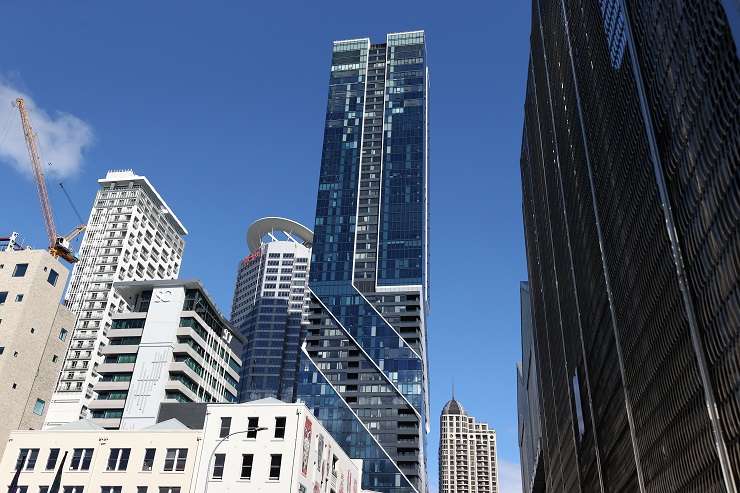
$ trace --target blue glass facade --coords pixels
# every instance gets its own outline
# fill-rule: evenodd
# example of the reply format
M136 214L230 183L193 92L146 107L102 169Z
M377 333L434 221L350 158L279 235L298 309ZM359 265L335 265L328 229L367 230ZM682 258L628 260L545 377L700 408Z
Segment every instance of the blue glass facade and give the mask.
M427 77L424 32L389 34L385 43L373 44L367 39L334 42L333 48L309 287L313 295L305 333L305 352L300 367L298 395L317 415L352 457L365 459L363 488L396 493L426 490L425 434L427 430L426 330L427 188Z
M243 364L240 377L239 402L246 402L267 397L274 397L287 402L293 402L295 395L296 374L301 324L301 315L288 312L288 301L284 299L261 297L247 315L246 320L238 329L246 341L242 354Z

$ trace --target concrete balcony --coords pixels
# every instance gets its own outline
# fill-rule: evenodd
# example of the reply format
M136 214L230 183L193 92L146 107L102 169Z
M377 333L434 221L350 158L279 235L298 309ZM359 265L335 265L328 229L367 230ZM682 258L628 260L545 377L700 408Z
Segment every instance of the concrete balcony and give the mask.
M127 391L130 386L130 381L100 381L95 385L94 390L95 392L108 391Z
M126 401L122 399L98 399L88 402L88 408L92 410L109 409L123 409Z
M195 393L179 381L168 381L165 386L165 390L178 391L189 398L194 402L199 402L201 401Z
M97 372L100 374L113 373L129 373L133 372L135 363L101 363L97 368Z
M141 337L143 333L143 329L139 328L140 329L109 329L108 334L109 339L117 337Z
M138 345L108 345L106 346L100 346L99 353L104 356L106 355L125 354L137 354L139 347Z

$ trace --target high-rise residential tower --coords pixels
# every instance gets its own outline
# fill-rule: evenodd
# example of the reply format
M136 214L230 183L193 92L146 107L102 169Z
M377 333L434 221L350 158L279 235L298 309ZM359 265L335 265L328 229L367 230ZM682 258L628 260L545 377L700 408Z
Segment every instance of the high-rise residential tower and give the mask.
M388 34L385 42L374 44L368 38L334 42L333 46L309 285L312 294L300 367L298 394L350 456L363 459L363 488L383 492L426 492L426 462L425 437L428 430L427 324L428 302L428 80L424 31Z
M534 339L540 394L544 479L547 491L663 491L737 491L740 484L740 245L740 96L740 65L731 23L739 18L732 1L677 2L668 0L534 0L521 162L524 219Z
M296 376L300 346L300 331L307 305L308 294L307 285L313 233L303 225L285 218L267 217L254 222L248 229L247 242L250 254L240 261L232 306L231 322L244 339L245 343L241 354L242 364L239 398L241 402L271 397L291 403L295 398Z
M499 493L499 489L496 444L496 432L485 423L477 422L474 417L469 416L453 394L452 398L443 408L440 419L439 474L439 493Z
M22 248L15 233L10 238L0 238L0 374L2 382L0 388L0 457L6 444L9 432L18 429L39 429L43 424L75 321L74 314L60 303L69 270L46 250Z
M70 283L65 296L67 306L77 315L77 320L57 387L44 426L54 426L89 416L87 405L94 396L93 388L98 380L97 366L103 362L99 349L107 344L107 333L111 326L111 316L125 307L125 301L111 288L115 281L170 279L177 278L181 264L186 230L182 224L146 177L137 175L131 170L108 171L105 178L98 180L100 187L93 205L79 252L80 261L74 266Z

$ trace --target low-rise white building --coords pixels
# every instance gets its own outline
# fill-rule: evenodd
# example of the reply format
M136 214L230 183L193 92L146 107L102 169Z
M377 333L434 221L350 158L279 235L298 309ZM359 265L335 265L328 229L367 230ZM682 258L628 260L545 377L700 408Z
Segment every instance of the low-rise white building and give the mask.
M132 431L106 430L88 419L45 430L26 430L12 432L0 464L0 490L21 493L47 493L58 477L59 493L185 493L190 491L202 431L189 429L174 420L159 423L146 429Z
M242 404L165 403L160 410L157 424L139 430L107 430L88 419L55 428L37 431L28 430L12 432L0 464L0 491L19 493L48 493L57 480L58 493L195 493L222 492L279 493L361 493L362 461L349 458L304 404L289 404L270 398Z
M359 493L361 485L362 461L349 458L304 404L287 404L272 397L237 405L223 404L209 404L205 420L202 449L198 464L197 478L194 482L194 491L205 493L209 492L312 493Z

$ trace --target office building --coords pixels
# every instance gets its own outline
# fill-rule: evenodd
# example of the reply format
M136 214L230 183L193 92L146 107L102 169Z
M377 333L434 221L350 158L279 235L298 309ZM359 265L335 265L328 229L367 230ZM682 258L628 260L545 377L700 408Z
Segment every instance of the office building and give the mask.
M268 493L296 492L301 493L361 493L361 461L351 459L303 404L289 404L269 398L243 404L190 404L164 403L157 424L138 430L106 430L88 419L41 431L14 431L5 453L0 460L0 485L14 486L17 493L45 492L56 480L61 493L191 493L258 491Z
M312 293L299 372L298 394L350 456L363 459L363 488L390 493L427 491L425 435L429 431L426 325L429 304L428 267L428 82L424 31L388 34L384 43L373 43L368 38L333 42L329 87L309 283Z
M0 251L0 374L2 378L0 385L0 447L1 455L10 431L18 429L37 429L42 427L75 321L74 314L60 303L69 270L45 250L23 249L15 233L3 241L4 249Z
M301 493L339 493L360 493L362 469L360 460L352 460L303 404L287 404L271 397L237 405L209 405L203 428L202 450L194 483L194 492L226 492L257 491L268 493L296 492Z
M92 421L105 428L140 429L155 424L161 402L236 402L240 368L241 336L235 333L198 281L158 280L117 282L113 286L117 296L125 302L125 312L113 314L111 328L108 332L108 344L99 350L103 359L97 370L100 377L94 388L95 397L89 404Z
M99 348L107 344L107 333L111 326L111 315L122 310L125 303L112 289L112 282L138 280L176 279L181 265L184 243L183 238L188 232L146 177L137 175L131 170L110 171L98 181L100 188L95 198L79 253L80 261L75 265L65 298L67 306L78 316L70 346L44 426L54 426L89 416L88 403L94 397L93 388L98 379L97 366L103 363Z
M439 493L499 493L496 447L496 432L484 423L477 422L475 418L467 414L463 407L455 398L454 393L452 399L444 405L440 418L439 475Z
M231 322L244 338L245 344L241 356L242 362L239 401L245 402L272 396L291 403L295 398L295 391L301 326L307 306L308 292L307 283L313 233L304 226L288 219L267 216L255 222L248 228L247 243L250 254L240 261L232 306Z
M740 85L740 65L731 23L738 18L732 2L713 0L690 3L655 0L534 2L521 160L524 222L540 397L544 483L548 491L736 491L740 481L740 336L740 228L736 227L740 211L740 136L737 89Z
M0 485L8 491L19 493L49 492L52 485L58 485L58 493L189 493L191 489L202 432L190 429L175 420L159 423L142 430L106 430L87 419L44 430L22 430L11 433L6 450L0 461Z
M520 286L522 361L517 364L517 397L518 419L518 440L520 451L520 463L522 479L522 492L527 493L544 493L542 449L540 417L539 388L537 363L532 321L531 300L528 282L521 282Z

